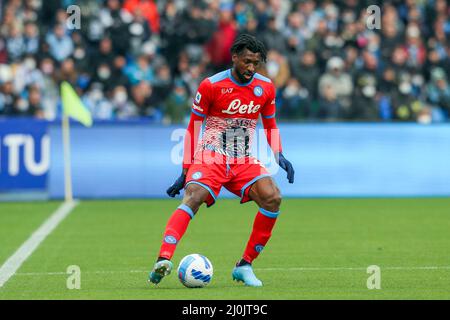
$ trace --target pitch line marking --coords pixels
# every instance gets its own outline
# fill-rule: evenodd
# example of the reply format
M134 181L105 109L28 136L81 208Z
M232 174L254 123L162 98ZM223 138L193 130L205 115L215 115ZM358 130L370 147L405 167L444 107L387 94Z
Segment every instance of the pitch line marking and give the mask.
M259 268L254 270L271 271L279 271L283 270L290 271L341 271L350 270L348 271L355 270L366 270L368 267L289 267L287 268ZM402 267L388 266L386 267L380 267L380 269L385 270L443 270L450 269L450 266L428 266L406 267L408 266Z
M364 271L368 268L358 267L294 267L282 268L255 268L255 271ZM391 267L381 267L382 270L450 270L450 266L428 266L406 267ZM129 270L108 271L87 271L82 273L87 274L112 274L135 273L148 273L148 270ZM42 273L16 273L16 276L41 276L64 275L68 274L65 272L44 272Z
M0 268L0 288L11 278L26 260L46 238L59 224L62 221L67 217L78 204L77 200L76 201L65 202L38 228L21 246L13 255L9 257L6 261Z

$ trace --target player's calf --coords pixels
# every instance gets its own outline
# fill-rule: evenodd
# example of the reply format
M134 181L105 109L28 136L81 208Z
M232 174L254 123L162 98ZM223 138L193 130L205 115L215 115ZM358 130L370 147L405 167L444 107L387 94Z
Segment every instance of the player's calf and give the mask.
M274 226L279 214L279 210L281 203L281 195L277 187L271 178L263 178L255 183L250 190L250 196L260 207L254 221L253 228L242 258L233 270L233 279L244 282L246 285L257 286L261 286L262 282L255 276L251 265L254 259L256 259L265 247L271 237Z
M163 242L160 249L158 259L149 275L149 281L153 283L157 284L161 281L163 277L169 275L173 267L171 260L178 244L186 231L189 224L195 213L209 194L208 191L200 186L195 185L191 185L186 188L185 198L184 196L183 202L171 216L167 223L163 238Z

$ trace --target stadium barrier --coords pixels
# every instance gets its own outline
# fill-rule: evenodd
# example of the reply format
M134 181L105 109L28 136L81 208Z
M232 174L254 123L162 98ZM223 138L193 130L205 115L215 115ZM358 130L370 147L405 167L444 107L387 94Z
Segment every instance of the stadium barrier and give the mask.
M304 123L300 124L281 124L280 128L285 156L293 163L296 172L295 183L291 185L287 183L285 172L278 169L268 149L262 130L257 132L253 150L274 175L283 195L289 197L355 197L450 196L450 124L443 124L426 126L412 123ZM73 189L75 198L139 198L143 197L166 198L165 190L181 172L182 143L184 131L183 126L162 126L143 121L128 121L124 122L98 122L90 129L73 123L71 130ZM36 190L46 193L48 198L59 199L64 197L62 137L60 123L20 119L3 119L0 123L0 193ZM232 195L225 191L220 196L228 197Z

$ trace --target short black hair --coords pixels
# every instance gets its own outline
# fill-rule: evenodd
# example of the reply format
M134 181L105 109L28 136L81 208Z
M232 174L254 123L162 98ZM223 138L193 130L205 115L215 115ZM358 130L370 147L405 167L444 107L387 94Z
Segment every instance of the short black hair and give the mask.
M266 62L267 54L266 48L262 42L253 36L248 34L240 34L235 40L231 48L231 54L240 54L243 50L247 49L252 52L255 53L260 53L262 61L265 63Z

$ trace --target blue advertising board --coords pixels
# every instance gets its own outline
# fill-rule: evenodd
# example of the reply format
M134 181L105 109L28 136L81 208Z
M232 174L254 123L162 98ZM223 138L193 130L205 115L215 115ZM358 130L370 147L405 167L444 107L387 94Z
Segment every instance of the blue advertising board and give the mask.
M47 132L48 122L44 121L29 119L20 119L0 118L0 192L20 190L39 190L44 191L47 187L47 176L50 166L50 139Z
M262 130L257 131L253 152L268 168L280 186L283 196L294 197L347 197L450 196L450 124L430 125L408 124L318 123L312 124L281 124L280 129L285 156L293 163L296 173L294 185L287 184L286 175L275 163ZM91 129L72 123L71 128L72 172L74 196L78 198L128 198L145 197L166 198L165 190L180 175L183 147L184 126L163 126L144 121L98 122ZM60 123L26 119L10 119L0 118L0 195L15 192L43 192L56 199L64 198L64 173L61 128ZM224 190L220 197L234 196Z
M335 123L331 124L281 124L280 128L285 156L293 163L296 173L295 184L288 184L285 172L279 170L267 148L264 135L259 131L255 140L257 155L273 174L284 196L293 197L343 197L450 196L450 125L388 124L355 124ZM181 173L181 158L184 127L160 126L143 123L131 124L96 124L91 129L73 125L71 132L72 144L72 167L74 195L80 198L94 198L167 197L165 190ZM59 125L51 125L49 131L51 139L51 167L49 175L49 193L52 198L63 198L64 189L61 129ZM220 196L231 196L227 191Z

